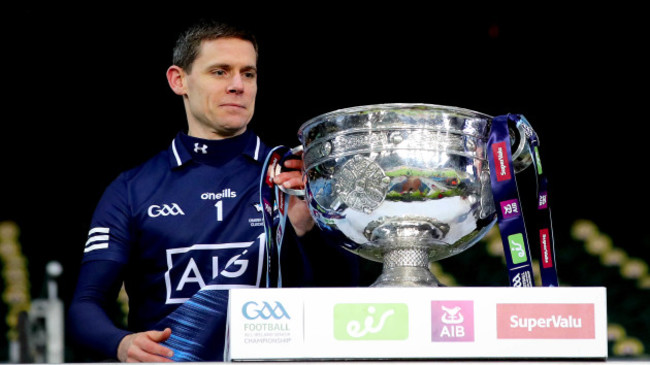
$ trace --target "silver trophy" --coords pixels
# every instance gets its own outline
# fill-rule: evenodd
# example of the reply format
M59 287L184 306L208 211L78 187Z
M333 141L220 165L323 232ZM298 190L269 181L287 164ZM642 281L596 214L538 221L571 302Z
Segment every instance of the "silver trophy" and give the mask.
M486 145L492 117L475 111L453 107L424 104L380 104L341 109L318 116L304 123L297 134L303 151L304 171L306 176L305 197L310 206L313 217L321 229L343 234L348 239L345 248L367 259L383 262L383 272L372 286L441 286L429 268L429 263L463 252L482 238L496 222L496 211L492 195ZM532 131L528 125L511 126L512 153L515 170L520 171L532 163L523 133Z

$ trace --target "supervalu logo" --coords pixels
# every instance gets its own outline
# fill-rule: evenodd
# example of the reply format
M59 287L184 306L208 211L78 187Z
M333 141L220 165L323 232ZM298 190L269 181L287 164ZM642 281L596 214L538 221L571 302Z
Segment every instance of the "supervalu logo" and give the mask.
M496 143L492 146L492 150L496 172L496 178L498 182L506 181L511 179L511 175L509 162L508 155L507 146L505 142Z
M595 326L594 305L589 303L497 303L497 339L595 339Z

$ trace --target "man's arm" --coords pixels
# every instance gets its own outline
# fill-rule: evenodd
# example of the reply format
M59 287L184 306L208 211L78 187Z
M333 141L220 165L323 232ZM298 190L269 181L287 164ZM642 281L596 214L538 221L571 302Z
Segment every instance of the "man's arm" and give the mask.
M117 347L122 338L130 333L116 327L110 315L111 307L115 302L119 291L121 287L122 265L113 260L87 262L82 265L79 274L79 278L71 304L68 311L68 329L71 336L78 344L95 352L109 359L116 359Z
M108 313L111 305L115 303L117 296L122 284L123 265L118 262L107 260L85 262L80 270L78 283L68 313L68 328L72 337L80 345L92 350L109 359L118 359L124 362L130 361L161 362L170 361L171 351L158 343L167 339L171 333L171 330L134 333L118 328L113 322Z

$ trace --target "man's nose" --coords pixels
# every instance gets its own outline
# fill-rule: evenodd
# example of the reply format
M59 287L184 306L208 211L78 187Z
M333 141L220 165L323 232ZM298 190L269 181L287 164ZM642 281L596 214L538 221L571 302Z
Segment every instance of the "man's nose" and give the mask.
M243 81L241 75L237 74L231 79L230 85L229 83L228 88L228 92L230 93L234 93L238 94L243 93L244 89L244 86Z

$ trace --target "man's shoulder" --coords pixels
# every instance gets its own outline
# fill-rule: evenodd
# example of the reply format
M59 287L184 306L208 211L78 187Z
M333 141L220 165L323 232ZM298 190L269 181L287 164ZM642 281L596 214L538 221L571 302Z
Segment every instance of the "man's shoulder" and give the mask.
M122 172L120 175L121 179L134 180L154 176L160 176L168 173L171 169L169 152L167 149L161 151L144 161Z

